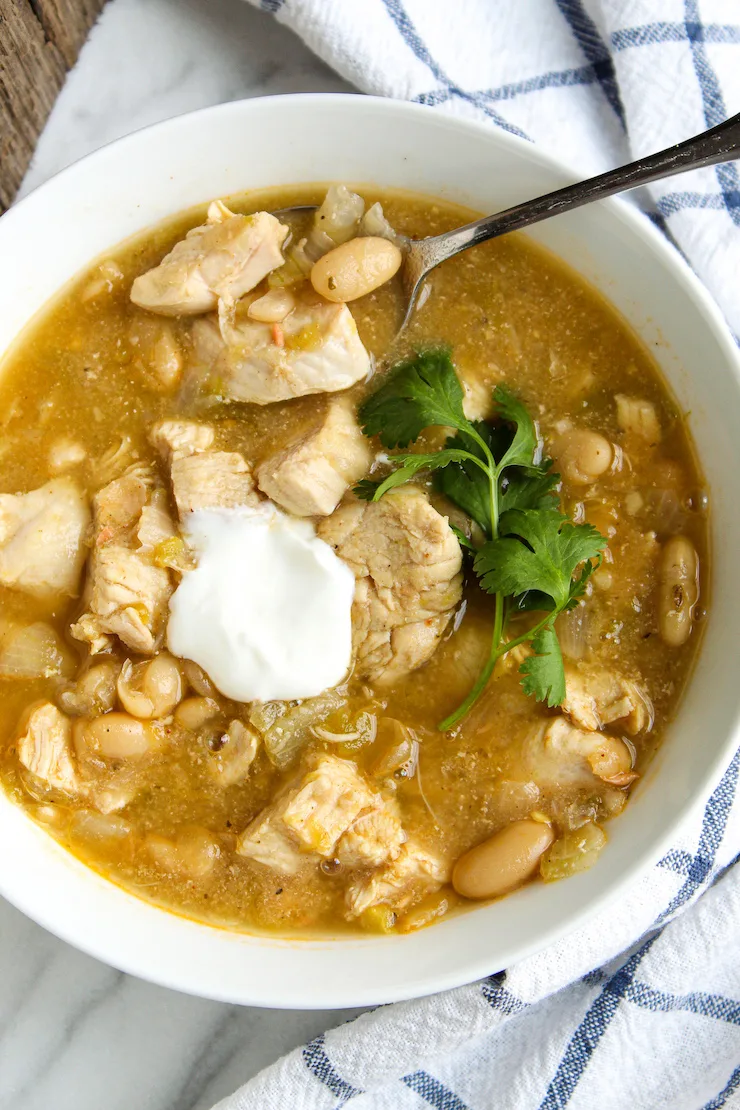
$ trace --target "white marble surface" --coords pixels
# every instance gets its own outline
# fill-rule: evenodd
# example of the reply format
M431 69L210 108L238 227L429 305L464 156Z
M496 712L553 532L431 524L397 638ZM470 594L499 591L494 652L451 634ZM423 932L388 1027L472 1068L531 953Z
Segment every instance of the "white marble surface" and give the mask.
M353 1015L347 1012L283 1012L234 1007L187 997L116 972L55 939L0 899L0 1110L204 1110L288 1050ZM348 86L320 62L287 30L240 0L111 0L70 76L43 135L23 189L24 193L78 157L129 131L173 115L218 102L255 95L301 91L347 91Z

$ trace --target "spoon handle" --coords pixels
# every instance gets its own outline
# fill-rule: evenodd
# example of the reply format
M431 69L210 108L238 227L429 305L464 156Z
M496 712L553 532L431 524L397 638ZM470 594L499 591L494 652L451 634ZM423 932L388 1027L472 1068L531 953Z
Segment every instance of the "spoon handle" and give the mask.
M740 113L721 124L675 146L586 180L573 184L416 244L416 248L424 246L424 271L430 269L464 249L511 231L516 230L599 199L683 172L740 158Z

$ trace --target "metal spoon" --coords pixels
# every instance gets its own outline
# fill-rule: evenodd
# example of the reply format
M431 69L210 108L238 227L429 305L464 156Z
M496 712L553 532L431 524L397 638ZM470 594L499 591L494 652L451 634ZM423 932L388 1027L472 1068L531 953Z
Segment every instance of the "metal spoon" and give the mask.
M690 170L706 167L740 158L740 113L721 124L675 146L589 179L565 187L439 235L416 240L399 237L404 259L400 272L403 289L407 300L407 308L400 331L406 326L415 308L424 278L436 267L464 250L509 232L517 230L592 202ZM282 216L294 212L311 210L314 206L297 206L275 213Z

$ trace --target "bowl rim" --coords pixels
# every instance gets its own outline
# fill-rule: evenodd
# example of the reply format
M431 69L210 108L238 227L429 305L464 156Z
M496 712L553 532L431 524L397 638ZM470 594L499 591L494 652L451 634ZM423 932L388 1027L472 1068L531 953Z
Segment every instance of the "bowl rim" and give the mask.
M470 983L490 975L495 969L495 951L486 959L460 959L452 969L431 971L423 982L402 985L394 992L385 987L368 986L357 992L344 990L335 995L326 992L314 1001L299 988L282 988L279 997L266 997L265 992L249 999L241 989L233 993L227 980L218 986L187 982L188 976L157 970L156 961L144 965L133 956L123 955L106 935L90 931L84 936L59 924L37 901L15 888L0 864L0 894L50 932L88 954L126 972L175 990L226 1002L278 1008L323 1009L374 1005L426 995ZM123 155L135 147L141 136L162 133L185 122L266 110L278 101L283 111L294 105L338 106L345 111L359 113L367 109L424 121L449 131L464 132L494 146L524 154L534 172L544 169L575 180L580 176L565 163L526 140L483 122L431 111L426 105L356 93L300 93L241 99L180 114L117 138L70 164L21 199L0 217L0 242L4 230L68 178L74 179L81 167L101 159L114 147ZM690 802L667 821L663 833L639 853L605 892L595 895L586 905L565 915L559 924L546 926L540 939L519 945L515 957L516 963L562 940L612 904L659 860L690 816L703 806L732 759L740 718L736 712L733 727L696 785ZM740 380L740 353L717 304L681 255L645 215L618 196L599 202L631 229L648 247L697 305L734 375ZM307 951L334 946L361 948L372 946L363 938L343 938L314 941L270 938L270 945L301 946ZM164 914L200 928L201 924L123 892L153 913ZM74 863L106 885L112 884L72 856ZM259 945L266 939L263 935L237 936ZM433 931L445 928L440 922ZM39 835L52 839L41 829ZM71 855L56 845L65 856Z

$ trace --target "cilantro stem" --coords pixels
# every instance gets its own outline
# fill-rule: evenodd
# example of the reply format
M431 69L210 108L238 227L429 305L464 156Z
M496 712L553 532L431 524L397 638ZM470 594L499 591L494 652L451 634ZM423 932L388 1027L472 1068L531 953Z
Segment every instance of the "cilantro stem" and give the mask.
M455 726L470 710L482 693L491 677L496 663L502 652L500 647L504 623L504 598L501 593L495 593L494 598L494 624L491 647L488 659L471 690L461 705L437 727L442 731L447 731ZM467 433L481 448L486 458L489 481L491 533L490 537L493 541L498 538L499 511L498 500L499 469L488 445L472 426Z
M440 731L449 731L464 718L483 692L491 677L498 660L515 647L533 639L542 628L557 616L560 610L549 611L537 624L516 638L500 645L503 623L503 600L496 594L496 609L492 647L489 658L470 692L458 708L437 726Z

